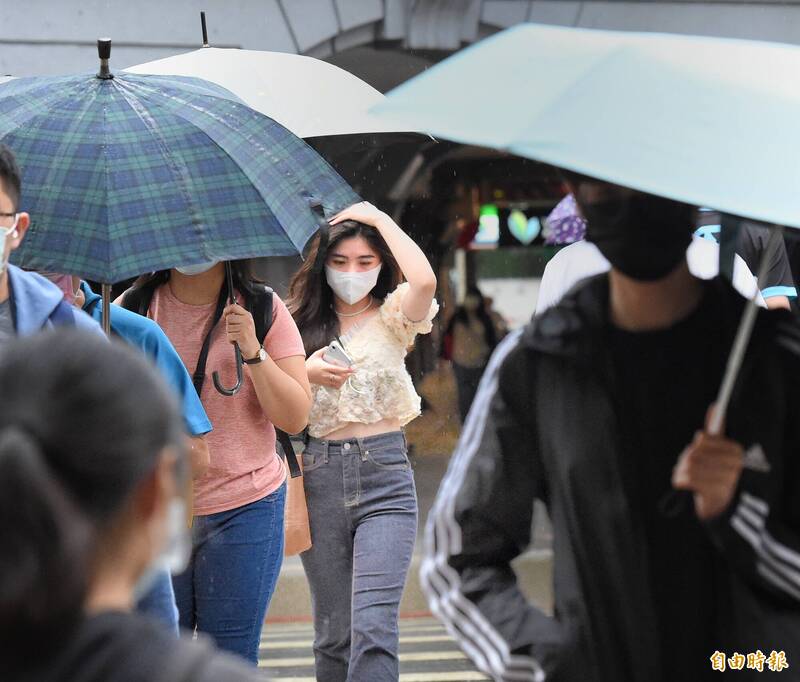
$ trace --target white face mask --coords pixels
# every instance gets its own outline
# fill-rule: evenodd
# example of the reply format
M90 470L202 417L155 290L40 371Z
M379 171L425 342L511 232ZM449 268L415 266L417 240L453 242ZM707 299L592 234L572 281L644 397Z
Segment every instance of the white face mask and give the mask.
M184 266L174 268L180 273L187 276L192 276L201 274L208 271L218 263L214 261L212 262L202 263L194 265Z
M0 276L4 273L7 263L5 256L6 242L9 237L15 237L18 218L18 215L15 219L14 223L11 227L5 228L0 227Z
M379 265L375 268L362 272L342 272L325 265L327 282L337 297L351 305L365 298L377 284L382 265Z
M162 547L139 578L134 589L135 596L137 600L141 598L148 593L158 575L164 571L168 571L173 575L177 575L183 572L188 564L191 554L192 544L187 525L186 504L183 498L178 497L171 499L166 514L166 538Z

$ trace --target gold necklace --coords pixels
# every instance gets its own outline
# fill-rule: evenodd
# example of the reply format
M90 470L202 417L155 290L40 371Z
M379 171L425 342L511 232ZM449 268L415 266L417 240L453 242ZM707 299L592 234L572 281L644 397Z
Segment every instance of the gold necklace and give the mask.
M357 316L365 312L372 306L373 300L370 294L368 304L364 308L356 312L352 313L341 313L334 308L335 314L340 317L344 317L348 318Z

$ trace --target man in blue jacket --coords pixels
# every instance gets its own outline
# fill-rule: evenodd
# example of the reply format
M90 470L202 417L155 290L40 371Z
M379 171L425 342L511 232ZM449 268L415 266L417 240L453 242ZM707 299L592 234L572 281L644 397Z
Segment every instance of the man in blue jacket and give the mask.
M11 252L20 246L30 223L30 216L25 212L18 211L21 192L21 175L13 155L9 148L0 143L0 345L10 337L32 335L45 328L60 325L72 325L102 333L98 324L86 315L74 310L64 302L62 292L55 286L37 274L25 272L8 263Z

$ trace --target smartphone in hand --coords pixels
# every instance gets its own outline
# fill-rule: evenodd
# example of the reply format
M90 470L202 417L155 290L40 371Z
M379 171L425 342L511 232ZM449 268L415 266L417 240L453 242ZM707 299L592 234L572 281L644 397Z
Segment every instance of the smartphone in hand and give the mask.
M343 367L350 367L354 364L352 360L345 351L340 343L336 339L329 344L323 356L323 361Z

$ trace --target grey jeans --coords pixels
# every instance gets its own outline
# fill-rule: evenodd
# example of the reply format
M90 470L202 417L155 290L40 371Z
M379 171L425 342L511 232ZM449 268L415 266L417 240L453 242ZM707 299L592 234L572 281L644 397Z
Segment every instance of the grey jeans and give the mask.
M300 556L310 585L315 626L314 654L317 682L389 682L398 680L399 606L414 547L417 523L417 498L404 435L398 431L360 439L333 441L311 439L303 455L304 476L313 547Z

